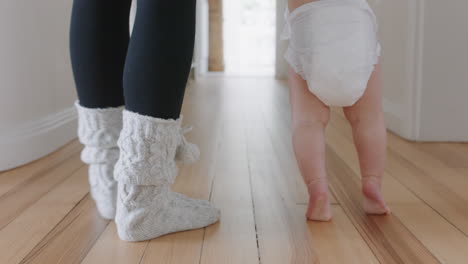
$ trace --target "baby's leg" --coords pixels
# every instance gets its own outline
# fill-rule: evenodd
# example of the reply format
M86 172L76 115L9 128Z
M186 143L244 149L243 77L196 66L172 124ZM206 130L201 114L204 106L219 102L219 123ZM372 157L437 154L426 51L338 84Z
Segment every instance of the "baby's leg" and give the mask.
M362 98L354 105L343 109L346 116L352 127L353 135L356 148L358 153L362 178L362 189L364 196L363 206L365 211L370 214L386 214L390 213L390 209L385 204L381 191L381 187L384 170L386 155L386 130L382 108L380 76L380 65L377 65L370 79L366 90Z
M290 67L289 74L290 100L292 108L292 117L293 145L297 161L302 175L308 188L310 197L308 209L306 215L308 219L319 221L329 221L331 217L327 177L325 167L325 142L324 131L329 119L330 109L308 90L307 83L297 74Z

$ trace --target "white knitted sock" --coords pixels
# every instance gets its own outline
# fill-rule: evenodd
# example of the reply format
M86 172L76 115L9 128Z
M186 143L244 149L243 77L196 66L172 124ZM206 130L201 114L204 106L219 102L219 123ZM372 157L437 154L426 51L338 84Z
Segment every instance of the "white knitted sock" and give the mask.
M176 160L180 160L181 161L185 164L190 164L195 162L199 159L200 153L200 151L197 145L189 142L186 139L184 135L185 134L191 131L192 130L191 126L186 128L182 128L181 132L182 132L181 142L177 148L176 153ZM179 119L182 120L182 117Z
M113 176L114 166L118 159L119 155L119 149L117 145L117 141L122 127L122 113L123 107L97 109L93 109L80 106L78 102L75 102L75 106L78 112L78 136L81 143L86 145L81 154L81 159L89 165L88 175L89 179L91 196L95 200L97 209L102 217L108 219L114 219L116 208L117 184Z
M180 157L195 157L198 152L193 145L188 145L183 136L184 131L181 127L181 119L175 120L167 120L140 115L124 109L123 118L123 128L118 143L120 150L120 157L115 167L115 178L118 182L117 212L115 221L120 239L128 241L140 241L154 238L174 232L205 227L219 220L219 210L213 207L209 202L190 198L170 190L178 171L176 164L176 154Z

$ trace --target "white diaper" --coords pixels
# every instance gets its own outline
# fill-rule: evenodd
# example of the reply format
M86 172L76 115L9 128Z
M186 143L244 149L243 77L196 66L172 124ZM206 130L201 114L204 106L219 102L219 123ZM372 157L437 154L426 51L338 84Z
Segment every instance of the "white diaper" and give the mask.
M307 83L310 91L314 94L324 103L331 106L351 106L363 95L372 72L380 54L380 45L377 38L377 24L375 15L365 0L319 0L321 1L307 3L297 8L290 13L286 10L285 17L286 23L282 38L289 39L289 46L284 57L291 66Z

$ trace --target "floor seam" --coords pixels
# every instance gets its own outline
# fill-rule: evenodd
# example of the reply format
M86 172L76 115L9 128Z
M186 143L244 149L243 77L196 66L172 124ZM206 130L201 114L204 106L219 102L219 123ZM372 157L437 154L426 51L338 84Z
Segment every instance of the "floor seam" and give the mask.
M247 138L247 134L244 128L245 147L247 163L247 167L249 175L249 182L251 199L252 207L254 222L254 226L256 238L256 242L258 259L258 263L261 264L261 262L262 264L260 247L258 230L255 203L253 186L252 181L252 177L249 150L249 144ZM246 123L248 123L247 121L246 119Z

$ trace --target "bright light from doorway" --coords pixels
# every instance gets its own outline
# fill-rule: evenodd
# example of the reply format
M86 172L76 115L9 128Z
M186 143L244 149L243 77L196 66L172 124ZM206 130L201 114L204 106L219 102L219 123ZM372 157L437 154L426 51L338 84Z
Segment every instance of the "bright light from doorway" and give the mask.
M223 24L224 38L224 52L225 74L230 75L270 76L274 75L275 61L275 30L276 20L275 1L269 0L223 0L223 14L224 20Z

